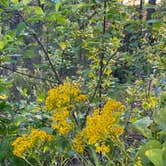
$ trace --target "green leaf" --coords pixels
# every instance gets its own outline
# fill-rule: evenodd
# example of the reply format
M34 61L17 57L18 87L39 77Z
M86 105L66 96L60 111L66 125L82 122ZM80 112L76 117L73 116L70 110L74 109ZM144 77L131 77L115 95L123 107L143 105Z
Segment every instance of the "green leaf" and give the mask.
M26 24L23 22L22 22L18 24L17 27L17 34L20 34L23 30L24 32L25 27L26 29Z
M149 23L155 23L160 21L157 19L152 19L147 21Z
M17 0L11 0L12 3L17 4L20 2Z
M49 127L43 127L39 129L46 131L48 134L53 134L53 129Z
M162 109L157 111L156 116L154 118L155 122L159 125L160 129L161 129L166 131L166 107Z
M43 10L42 11L41 7L37 6L34 7L33 5L32 10L34 10L37 15L44 15Z
M5 41L0 41L0 51L5 47L6 43Z
M147 137L151 137L151 130L147 128L152 124L153 121L149 119L151 118L147 117L146 117L142 119L136 121L132 124L134 128L138 130L143 136Z
M26 49L23 54L25 58L30 58L34 56L35 55L35 51L32 49Z
M58 12L61 5L61 3L59 1L57 4L56 2L55 8L56 12Z
M95 164L95 166L100 166L99 161L99 160L95 151L93 148L89 148L91 149L92 156L94 160Z
M149 161L146 155L145 156L145 152L151 149L161 149L162 147L161 143L158 141L156 140L152 140L146 143L146 144L141 146L138 153L139 157L143 160L141 161L146 165L148 165Z
M65 42L60 42L59 44L62 50L63 50L67 47L66 46Z
M28 8L29 15L30 15L32 16L28 18L28 21L32 22L35 21L43 20L44 14L43 9L42 11L41 7L37 6L33 6Z
M6 7L10 6L9 5L9 0L1 0L0 3L2 5Z
M151 150L147 150L145 153L145 154L152 163L156 166L164 166L163 158L162 157L163 153L161 149L149 149Z
M25 5L29 3L31 1L29 0L22 0L22 3Z
M56 21L60 23L65 23L66 21L65 17L60 14L61 13L55 12L53 12L49 14L46 18L46 20L51 21Z

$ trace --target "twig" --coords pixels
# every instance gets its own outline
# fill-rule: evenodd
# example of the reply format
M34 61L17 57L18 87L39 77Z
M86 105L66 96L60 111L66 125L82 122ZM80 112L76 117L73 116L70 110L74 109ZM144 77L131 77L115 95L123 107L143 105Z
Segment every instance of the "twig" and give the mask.
M57 78L59 84L62 83L61 78L60 80L59 74L55 69L53 64L52 63L47 51L42 43L37 36L36 33L33 32L32 35L38 44L41 48L45 55L45 56L49 63L51 68L54 73L56 78ZM29 28L29 25L19 11L18 15L19 14L23 21L27 26ZM28 30L29 31L31 32L29 29Z
M38 79L39 80L48 81L52 83L54 83L56 82L45 78L35 76L28 74L17 71L13 71L11 68L1 65L0 64L0 68L2 68L6 70L8 70L14 73L15 73L26 76L30 78Z

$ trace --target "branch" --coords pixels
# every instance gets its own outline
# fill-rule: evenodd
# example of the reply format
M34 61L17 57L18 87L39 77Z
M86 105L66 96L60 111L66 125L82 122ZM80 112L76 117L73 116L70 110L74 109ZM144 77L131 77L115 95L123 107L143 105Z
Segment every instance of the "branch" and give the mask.
M55 69L53 64L52 63L47 51L42 43L37 36L36 33L33 32L32 35L38 44L41 48L45 55L45 56L49 63L51 68L54 73L54 74L57 79L59 84L62 83L61 78L60 80L59 74ZM29 29L29 25L19 11L19 14L23 21L27 26ZM31 32L28 28L27 30L30 32Z
M60 80L59 74L55 69L52 63L50 58L49 57L48 53L41 42L38 38L36 34L34 33L32 34L34 38L37 42L43 51L49 63L51 68L52 68L52 70L54 73L57 79L59 84L63 82Z
M99 54L100 61L99 68L99 86L98 84L99 88L99 108L101 112L102 104L102 85L103 71L103 66L104 68L103 63L104 55L102 52L100 56ZM104 11L103 26L103 34L105 34L106 30L106 12L107 4L106 0L104 2Z
M108 62L104 65L103 66L103 75L105 71L105 70L109 63L112 59L113 58L116 56L119 50L119 48L117 51L113 53L107 61ZM95 96L100 83L99 79L95 88L94 92L90 98L90 100L88 101L92 102Z
M11 72L16 73L21 75L26 76L30 78L38 79L39 80L48 81L52 83L54 83L56 82L45 78L39 77L32 75L24 73L18 71L14 71L10 68L2 65L0 65L0 68L4 68L3 69L11 71Z

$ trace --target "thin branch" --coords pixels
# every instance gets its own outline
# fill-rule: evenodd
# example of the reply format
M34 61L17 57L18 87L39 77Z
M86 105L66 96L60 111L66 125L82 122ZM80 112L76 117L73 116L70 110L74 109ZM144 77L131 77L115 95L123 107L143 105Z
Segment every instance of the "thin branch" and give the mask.
M103 34L105 34L106 28L106 12L107 4L106 0L104 2L104 14L103 27Z
M53 83L54 83L56 82L45 78L39 77L32 75L21 72L17 71L18 70L14 71L10 68L2 65L0 65L0 68L2 68L6 70L8 70L14 73L21 74L19 75L27 76L27 77L36 79L46 81Z
M107 61L108 62L104 65L103 66L103 75L104 73L106 68L109 64L112 59L116 56L119 51L119 48L117 51L113 53ZM94 90L94 92L90 98L90 100L88 101L92 102L97 92L97 90L99 86L99 83L101 82L98 81L96 86Z
M103 61L104 57L103 52L100 56L100 60L99 71L99 108L101 112L102 104L102 84L103 70Z
M101 53L101 55L99 55L100 60L99 69L99 108L101 112L102 104L102 85L103 71L103 65L104 53ZM104 12L103 25L103 34L105 34L106 30L106 12L107 4L106 0L104 2L104 10L103 8Z
M58 73L55 69L52 63L50 58L49 57L48 53L44 47L42 43L38 38L36 34L34 32L33 36L34 38L37 42L43 51L49 63L51 68L52 68L52 70L54 73L57 79L59 84L63 82L61 81Z
M41 48L45 55L45 56L49 63L51 68L55 75L56 79L57 79L59 84L62 83L61 78L60 80L59 74L55 69L53 64L52 63L47 51L44 46L42 42L41 42L36 34L36 33L33 32L32 35L38 44ZM19 11L19 14L23 21L27 26L29 28L29 25ZM29 29L28 30L29 31L31 32Z

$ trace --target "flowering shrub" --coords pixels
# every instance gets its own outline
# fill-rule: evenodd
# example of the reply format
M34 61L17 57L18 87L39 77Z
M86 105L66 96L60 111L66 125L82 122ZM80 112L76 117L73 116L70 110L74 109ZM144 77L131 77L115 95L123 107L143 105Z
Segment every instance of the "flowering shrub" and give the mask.
M53 135L48 134L44 131L36 129L32 129L31 134L24 134L13 141L12 145L13 147L13 154L21 158L25 159L29 156L34 157L35 155L32 149L37 149L40 153L41 156L47 152L52 156L55 156L59 153L63 153L73 151L73 153L80 153L80 155L83 155L85 151L88 151L88 146L92 147L96 153L103 153L103 155L110 152L112 148L108 144L108 140L116 142L119 137L123 132L123 127L118 124L119 118L123 112L124 108L121 102L116 101L112 99L109 99L102 109L96 109L90 114L84 117L85 125L81 126L78 122L80 117L76 114L79 112L79 106L88 98L83 94L82 94L78 84L76 84L67 81L53 89L49 89L48 95L46 99L46 105L47 113L51 116L51 120L50 129L56 131L51 134ZM66 144L64 148L64 152L59 151L58 147L56 147L59 138L63 140L64 138L68 140L69 144L69 148L67 151ZM39 157L38 159L38 163L42 163L41 159L44 159ZM50 145L45 148L45 143L49 143L50 141ZM78 108L77 112L74 111Z

